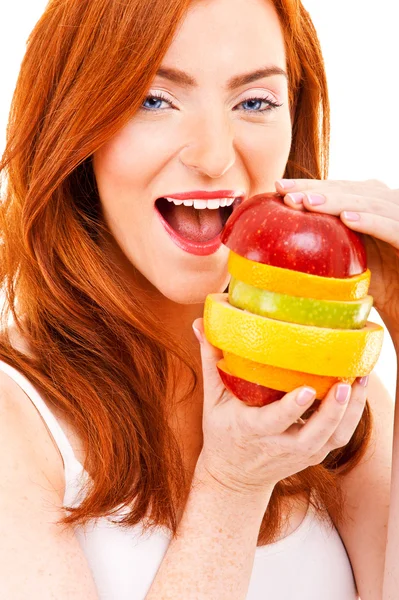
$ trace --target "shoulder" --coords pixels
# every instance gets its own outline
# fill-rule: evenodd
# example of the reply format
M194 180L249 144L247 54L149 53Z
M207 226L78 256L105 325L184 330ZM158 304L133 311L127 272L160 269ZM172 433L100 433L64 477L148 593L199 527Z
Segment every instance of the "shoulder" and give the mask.
M64 466L62 457L42 417L31 400L14 379L0 369L0 436L2 450L9 449L17 460L29 457L43 474L45 478L58 493L62 502L64 496L65 488Z
M358 587L360 597L379 597L382 585L389 513L394 413L394 401L377 375L373 373L369 377L368 393L367 397L372 416L372 432L369 445L360 462L348 473L341 478L340 483L345 495L345 521L336 525L348 553Z
M372 430L369 445L361 461L347 474L342 477L342 486L350 490L352 495L361 497L363 484L366 488L376 484L379 479L383 478L386 489L389 481L392 455L394 413L395 404L394 400L376 373L370 373L367 391L367 400L370 408L372 419Z
M63 504L63 491L59 489L63 470L62 461L38 412L21 388L5 373L0 372L0 438L1 442L0 465L0 519L1 545L0 578L3 592L7 598L54 598L97 599L98 595L88 563L72 526L62 526L62 520L65 515Z
M368 455L369 456L376 451L378 455L385 465L388 463L391 465L393 436L393 429L395 405L395 400L392 398L384 384L377 374L374 371L369 377L367 400L371 411L373 424L372 431L371 442ZM378 451L376 447L378 444Z

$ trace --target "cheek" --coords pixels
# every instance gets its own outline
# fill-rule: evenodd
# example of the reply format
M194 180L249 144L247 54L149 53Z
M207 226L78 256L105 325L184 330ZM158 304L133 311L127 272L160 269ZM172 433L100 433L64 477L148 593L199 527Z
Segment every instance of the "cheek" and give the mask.
M136 192L147 187L173 154L173 137L165 136L165 132L159 127L151 127L143 123L135 123L127 126L99 149L94 155L93 164L100 193L105 196L111 191L118 194L118 198L128 191L131 195L133 188Z
M250 136L247 135L241 142L242 156L254 187L253 195L265 191L275 191L274 186L274 181L283 176L288 159L290 151L292 139L292 132L289 120L285 123L268 123L264 127L254 128L254 133Z

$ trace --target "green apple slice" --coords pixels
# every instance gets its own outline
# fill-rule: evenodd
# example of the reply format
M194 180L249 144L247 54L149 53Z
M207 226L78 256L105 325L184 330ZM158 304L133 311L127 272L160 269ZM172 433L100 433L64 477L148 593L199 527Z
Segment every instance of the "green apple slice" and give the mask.
M229 301L231 305L255 314L287 322L336 329L360 329L365 326L373 304L373 297L368 295L357 301L343 301L323 300L287 295L261 289L250 285L231 277L229 288Z

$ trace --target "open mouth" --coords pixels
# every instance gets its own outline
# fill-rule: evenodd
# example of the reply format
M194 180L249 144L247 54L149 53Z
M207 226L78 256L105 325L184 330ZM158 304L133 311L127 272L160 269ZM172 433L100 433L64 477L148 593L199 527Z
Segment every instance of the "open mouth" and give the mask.
M193 206L185 206L184 204L176 205L165 198L158 198L155 204L157 209L165 220L181 237L194 242L206 242L215 238L221 233L228 219L234 210L242 203L242 198L236 198L231 206L221 206L217 209L203 208L198 209Z

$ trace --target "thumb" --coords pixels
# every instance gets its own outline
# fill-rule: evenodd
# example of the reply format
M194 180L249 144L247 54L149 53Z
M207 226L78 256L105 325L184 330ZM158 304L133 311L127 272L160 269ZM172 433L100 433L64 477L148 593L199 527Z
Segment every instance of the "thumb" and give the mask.
M211 344L206 338L204 330L204 321L202 317L194 321L192 325L195 334L200 343L200 347L203 375L204 399L204 403L215 404L221 399L226 389L220 377L217 367L217 362L223 358L223 352Z

